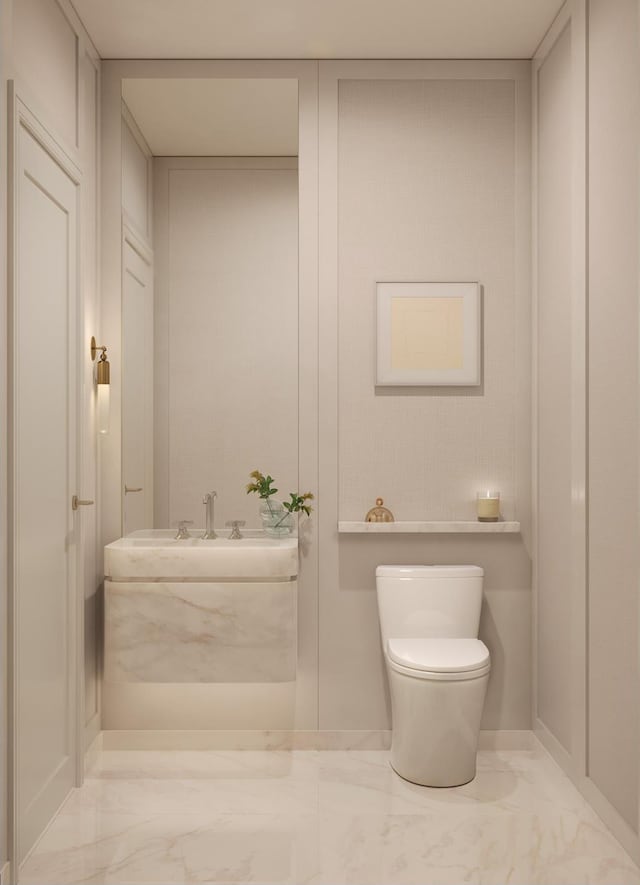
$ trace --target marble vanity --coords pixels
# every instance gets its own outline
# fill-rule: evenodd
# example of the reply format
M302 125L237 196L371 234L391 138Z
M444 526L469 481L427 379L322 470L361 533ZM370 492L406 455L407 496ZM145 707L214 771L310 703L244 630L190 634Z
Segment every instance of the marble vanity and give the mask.
M154 581L169 578L184 581L200 581L209 577L238 579L245 577L253 579L290 580L298 575L298 540L294 537L272 539L257 531L245 531L242 540L230 540L227 533L213 540L202 540L195 531L187 540L177 540L175 530L154 529L134 532L110 544L105 547L105 576L108 581L148 578Z
M173 530L149 530L131 534L105 547L105 651L104 668L106 716L113 710L113 728L210 728L247 727L247 709L236 710L239 698L250 704L251 693L260 692L262 702L274 691L278 697L295 685L297 650L297 600L298 538L271 539L258 532L247 532L243 540L190 538L178 541ZM225 718L226 697L233 696L235 713ZM185 698L193 696L195 704L184 710ZM202 711L201 704L205 698L213 707Z

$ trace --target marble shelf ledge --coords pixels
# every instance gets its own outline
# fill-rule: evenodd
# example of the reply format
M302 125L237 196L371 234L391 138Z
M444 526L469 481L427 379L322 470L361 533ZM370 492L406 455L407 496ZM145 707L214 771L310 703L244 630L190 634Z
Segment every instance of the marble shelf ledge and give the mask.
M339 533L370 533L374 534L431 533L520 533L520 523L516 521L485 522L469 521L398 521L390 523L378 523L351 521L339 521L338 526Z

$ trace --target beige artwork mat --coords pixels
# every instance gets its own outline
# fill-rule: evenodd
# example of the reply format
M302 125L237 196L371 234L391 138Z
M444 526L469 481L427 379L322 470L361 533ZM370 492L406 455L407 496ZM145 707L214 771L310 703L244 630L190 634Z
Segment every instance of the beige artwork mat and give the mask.
M376 385L450 385L473 386L480 384L480 286L478 282L452 283L385 283L377 283L377 346Z

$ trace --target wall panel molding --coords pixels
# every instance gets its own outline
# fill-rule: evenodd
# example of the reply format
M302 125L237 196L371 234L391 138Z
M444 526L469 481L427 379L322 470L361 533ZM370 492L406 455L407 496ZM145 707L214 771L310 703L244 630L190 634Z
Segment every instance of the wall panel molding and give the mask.
M97 322L98 278L97 234L99 203L97 176L99 160L99 96L100 60L94 45L69 0L41 0L37 3L8 1L0 4L1 67L0 116L7 122L7 83L13 79L19 94L35 118L47 129L49 142L61 165L74 169L80 183L80 269L82 289L79 323L79 352L84 358L86 330L91 326L91 334L100 335ZM92 380L85 375L79 417L81 426L80 451L85 496L94 497L91 491L96 482L96 439L92 434L91 399L94 394ZM85 594L95 591L101 566L98 562L96 515L86 513L81 537L80 580L84 580ZM0 127L4 148L0 150L3 173L0 177L0 194L2 255L14 220L7 209L7 125ZM0 800L0 860L10 854L6 792ZM0 561L6 562L7 525L3 515L0 519ZM6 291L4 281L0 286L0 327L6 330ZM0 410L7 418L7 404L4 397L6 378L4 364L0 370L0 390ZM6 736L9 726L4 699L0 691L0 732ZM86 699L87 716L99 709L99 687L96 683L97 694ZM81 652L79 660L80 676L79 692L81 706L85 696ZM82 612L79 608L79 639L82 644L84 628ZM8 782L4 758L0 766L0 781ZM0 482L0 498L7 499L2 492L7 474L5 465ZM97 669L97 646L94 641L87 658L93 657ZM5 599L6 583L3 576L0 580L0 601ZM0 640L6 636L4 620L0 614ZM83 735L78 734L78 743L82 745ZM2 648L7 649L7 641L1 641ZM7 748L7 740L0 740L2 746Z
M82 149L82 62L85 56L89 57L95 66L99 67L99 56L87 32L69 0L49 0L45 3L28 0L13 4L11 61L12 75L23 80L22 94L29 98L25 85L35 100L30 100L30 106L34 107L53 135L70 152Z
M593 707L593 644L597 632L607 629L601 612L595 623L589 616L594 591L589 568L593 554L593 526L589 516L589 487L594 467L607 477L607 492L612 494L614 462L604 464L601 452L595 455L590 443L597 416L589 407L591 399L590 376L594 354L589 344L607 334L604 324L589 325L592 278L591 273L593 229L602 231L603 222L610 234L613 215L605 222L600 201L594 217L588 177L593 134L588 129L590 103L589 41L593 1L568 0L539 47L533 64L534 88L534 201L533 214L534 364L533 429L534 451L533 485L534 551L534 719L536 735L636 861L640 860L640 841L635 830L591 778L590 754ZM566 553L569 616L560 628L571 664L571 675L562 704L569 705L569 739L561 743L541 711L541 692L551 690L537 679L540 662L548 653L540 648L541 641L548 641L548 630L540 616L541 558L540 537L544 529L540 491L540 421L547 404L540 402L540 347L546 342L541 338L540 295L541 238L539 234L540 168L539 140L549 119L540 117L540 74L555 49L569 32L571 44L566 123L570 131L570 248L568 300L570 324L563 346L569 354L570 444L569 542ZM614 318L625 302L621 298L622 285L616 287L603 290L605 316ZM637 662L629 661L630 670L619 684L609 675L605 692L610 702L629 678L637 678ZM598 134L620 146L620 139L634 137L629 128L617 134L610 128L599 127ZM602 4L600 9L614 18L637 4L623 2ZM609 746L605 754L610 774L624 763ZM627 720L600 713L612 729L628 729ZM606 605L613 614L611 586L607 581ZM605 400L610 404L619 403L608 384ZM602 429L604 439L614 441L608 421ZM613 549L601 543L599 557L608 557ZM619 585L613 576L614 559L607 560L615 588ZM617 249L625 242L620 232L615 230ZM613 106L611 93L604 101L608 110ZM618 268L607 267L607 282ZM609 165L607 174L616 175L615 164ZM607 646L613 655L620 648ZM595 379L600 383L602 365ZM617 781L609 777L609 787ZM553 691L562 685L559 679Z
M153 166L154 162L151 150L135 119L124 101L122 105L123 129L123 223L132 230L152 249L153 235Z
M553 739L549 748L559 761L570 759L573 772L584 772L586 745L586 699L585 682L586 660L586 513L585 506L586 470L586 186L586 106L584 2L577 0L565 5L542 42L533 61L534 195L533 256L534 313L533 434L534 441L533 500L534 542L534 720ZM569 358L555 350L564 361L566 397L572 409L568 415L569 439L562 432L557 446L564 446L566 459L563 469L571 471L571 486L564 491L563 505L568 523L559 526L565 533L565 546L554 553L544 548L545 558L564 559L563 574L571 577L559 588L544 587L545 594L552 597L545 604L545 612L568 582L568 595L563 604L565 620L562 624L556 615L541 627L541 580L548 582L559 563L544 561L541 575L541 533L552 539L549 526L540 522L541 505L540 422L550 406L541 400L540 372L552 371L547 354L544 363L540 358L541 348L555 330L541 327L541 262L560 261L570 284L565 308L568 325L562 332L571 336L564 346ZM541 245L540 225L549 222L541 214L541 165L557 155L541 153L541 138L551 125L565 125L571 139L563 158L572 171L564 217L570 228L569 255L552 254L548 240ZM561 700L554 698L563 683L540 682L539 667L551 665L548 654L540 650L540 639L547 636L549 626L563 631L564 655L570 664L570 674L564 684L565 697ZM541 80L548 64L555 63L555 50L568 52L568 71L557 69L564 82L551 80L543 94ZM540 117L557 98L550 98L548 106L541 108L542 95L565 88L565 116L557 107L555 121ZM543 720L542 705L562 712L565 733L561 741L550 723ZM544 442L551 444L550 454L555 458L557 449L548 436ZM556 661L561 679L565 668ZM566 232L557 230L556 237Z
M100 62L89 44L82 40L79 74L79 153L83 176L81 191L82 206L81 225L81 256L82 294L80 308L81 346L94 335L100 339L99 243L100 209L99 174L100 156ZM83 522L83 558L84 616L81 624L84 650L83 688L85 729L84 743L90 740L91 734L100 728L100 590L102 582L102 552L98 546L100 514L98 506L85 514ZM81 426L80 449L83 495L93 500L100 501L99 474L99 446L95 423L95 403L94 364L86 360L81 363L83 379L80 422Z
M548 33L534 61L534 168L535 190L534 217L535 317L534 426L535 430L534 511L535 537L534 573L535 635L552 644L557 658L554 664L548 650L539 655L536 647L534 669L536 681L534 717L541 717L541 703L555 722L546 724L557 736L574 758L585 758L585 633L586 529L585 512L586 460L586 258L585 123L586 119L584 11L578 3L572 11L566 6ZM562 222L569 227L569 251L556 251L547 235L552 216L558 219L563 208ZM551 407L560 411L557 418L566 423L555 444L553 426L548 426L541 437L541 421L547 422ZM558 669L558 680L540 680L540 670ZM572 338L563 349L557 336L565 334ZM571 480L565 489L558 484L558 470L562 481ZM540 294L542 284L558 289ZM560 641L560 631L570 631L572 636ZM555 238L566 236L566 229L556 229ZM563 599L562 590L569 583L571 592ZM560 521L555 532L550 522L557 517ZM564 681L564 698L557 695ZM548 495L557 495L554 504L548 500ZM541 395L553 398L541 404ZM544 617L542 633L536 632ZM565 304L560 304L568 287ZM565 202L561 203L563 186Z
M638 402L638 371L640 347L638 324L638 244L639 240L638 157L640 151L638 81L640 77L639 28L636 0L590 0L588 41L589 133L589 189L588 438L589 473L588 482L589 581L588 586L588 776L637 834L640 772L640 691L638 615L638 584L640 572L640 553L638 548L640 477L638 454L640 447L640 410Z
M42 253L52 259L53 273L58 286L57 297L62 303L61 323L57 330L62 355L62 368L69 374L68 384L55 390L69 418L63 431L57 426L57 445L63 439L64 455L68 462L52 498L59 511L64 512L64 500L80 483L80 455L81 385L77 367L79 318L81 311L81 199L82 173L21 95L19 84L10 82L9 114L8 285L8 428L8 558L8 701L7 746L8 761L7 796L9 808L9 857L14 871L40 834L43 820L53 813L66 784L78 786L82 783L82 750L84 733L83 676L84 669L82 567L85 539L81 524L77 521L71 534L58 531L58 557L64 549L65 564L61 570L55 552L48 551L57 578L60 607L54 613L63 620L69 618L69 632L62 650L65 662L63 691L67 707L61 720L64 742L57 759L50 763L52 772L26 807L22 805L26 791L24 762L20 763L23 746L33 748L35 734L24 726L23 698L29 684L20 665L35 663L34 674L47 664L42 660L27 661L24 639L34 637L33 625L38 623L28 609L29 598L32 606L39 580L37 572L23 576L26 561L22 539L26 525L21 504L27 513L34 500L21 464L29 450L22 445L21 431L33 436L34 392L25 380L25 358L24 305L37 298L36 290L22 287L20 269L27 256L20 249L21 211L38 220L34 204L29 207L23 188L26 180L43 199L39 206L44 228L53 219L42 207L47 204L59 213L58 231L54 223L46 232L58 233L58 252ZM34 807L38 816L24 825ZM24 624L31 625L32 634L28 637ZM50 796L46 788L57 783ZM28 150L22 136L30 137Z

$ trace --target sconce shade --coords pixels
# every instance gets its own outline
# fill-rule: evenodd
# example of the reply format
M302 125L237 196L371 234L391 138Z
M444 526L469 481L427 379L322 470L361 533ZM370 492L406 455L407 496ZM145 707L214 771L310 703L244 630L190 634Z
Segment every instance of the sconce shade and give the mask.
M98 384L97 391L96 414L96 422L97 430L100 435L105 435L109 433L110 419L110 388L108 384Z
M110 365L106 356L107 346L97 346L95 338L92 336L90 346L91 357L94 362L98 351L102 352L96 368L97 399L96 406L96 420L98 433L102 435L108 434L110 422Z
M110 366L109 362L106 358L106 353L103 353L97 365L96 380L98 385L110 385Z

